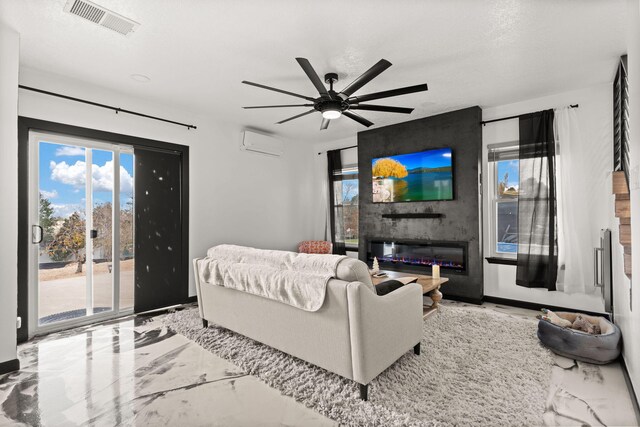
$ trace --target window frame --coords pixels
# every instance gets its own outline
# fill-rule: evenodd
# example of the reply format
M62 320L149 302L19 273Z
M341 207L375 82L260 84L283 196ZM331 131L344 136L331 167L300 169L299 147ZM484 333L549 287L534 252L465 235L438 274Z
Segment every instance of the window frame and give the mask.
M488 173L488 200L491 208L489 214L489 227L490 257L497 260L517 260L517 253L503 252L499 252L497 249L498 240L497 236L498 226L498 208L500 203L513 202L518 202L519 196L507 198L500 198L498 194L498 189L499 183L498 178L498 162L504 160L519 160L519 141L510 141L503 143L489 145L487 155ZM497 155L497 153L501 153L503 158Z
M331 199L331 208L334 212L334 217L336 213L336 208L342 208L343 213L345 205L341 202L336 204L338 194L335 189L335 183L339 181L345 181L344 176L354 176L348 180L358 180L358 191L359 189L359 172L357 164L350 164L348 165L343 165L342 170L335 170L332 175L330 184L332 187L334 196L332 201ZM346 237L346 229L344 229L344 216L340 222L343 227L341 231L345 244L345 249L348 251L358 251L359 239L359 229L358 232L358 242L356 245L348 244ZM358 192L358 213L359 211L359 190ZM342 188L339 196L343 196ZM338 231L336 227L336 235ZM333 236L335 240L337 236Z

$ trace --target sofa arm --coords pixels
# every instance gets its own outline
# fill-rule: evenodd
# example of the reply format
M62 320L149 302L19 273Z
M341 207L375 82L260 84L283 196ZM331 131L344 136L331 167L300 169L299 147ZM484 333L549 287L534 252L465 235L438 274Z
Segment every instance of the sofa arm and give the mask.
M406 285L384 296L378 296L360 282L352 282L347 285L347 294L354 380L361 384L367 384L409 350L421 341L422 337L423 313L422 304L422 287L415 283Z

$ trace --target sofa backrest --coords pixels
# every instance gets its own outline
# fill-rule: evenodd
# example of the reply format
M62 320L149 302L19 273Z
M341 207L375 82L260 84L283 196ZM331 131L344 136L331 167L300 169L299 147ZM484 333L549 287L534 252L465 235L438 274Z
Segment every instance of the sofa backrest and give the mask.
M273 250L266 250L234 245L224 244L212 247L207 252L207 257L217 258L222 256L235 262L243 262L274 265L274 267L289 268L296 257L303 256L338 257L335 255L305 255L287 251ZM335 278L347 282L353 282L358 281L364 283L371 291L375 293L375 289L371 279L368 267L364 262L354 258L347 257L338 262Z

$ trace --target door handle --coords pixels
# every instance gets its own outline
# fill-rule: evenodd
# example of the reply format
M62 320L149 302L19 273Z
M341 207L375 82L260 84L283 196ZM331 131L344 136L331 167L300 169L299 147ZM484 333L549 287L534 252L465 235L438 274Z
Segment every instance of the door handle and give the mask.
M599 263L598 253L603 252L603 248L594 248L594 287L603 287L603 275L602 268L600 268Z
M38 244L42 242L44 233L43 232L43 228L39 225L32 225L32 243L34 244ZM39 233L36 232L39 231Z

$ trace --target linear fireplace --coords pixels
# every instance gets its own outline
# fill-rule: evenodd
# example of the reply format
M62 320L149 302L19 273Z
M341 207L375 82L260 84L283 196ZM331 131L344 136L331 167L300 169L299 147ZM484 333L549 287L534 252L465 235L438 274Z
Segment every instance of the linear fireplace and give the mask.
M419 241L409 240L373 239L368 241L367 259L371 265L374 257L377 258L381 269L413 271L430 274L432 265L439 265L443 271L459 273L466 273L467 267L467 252L468 246L467 242Z

